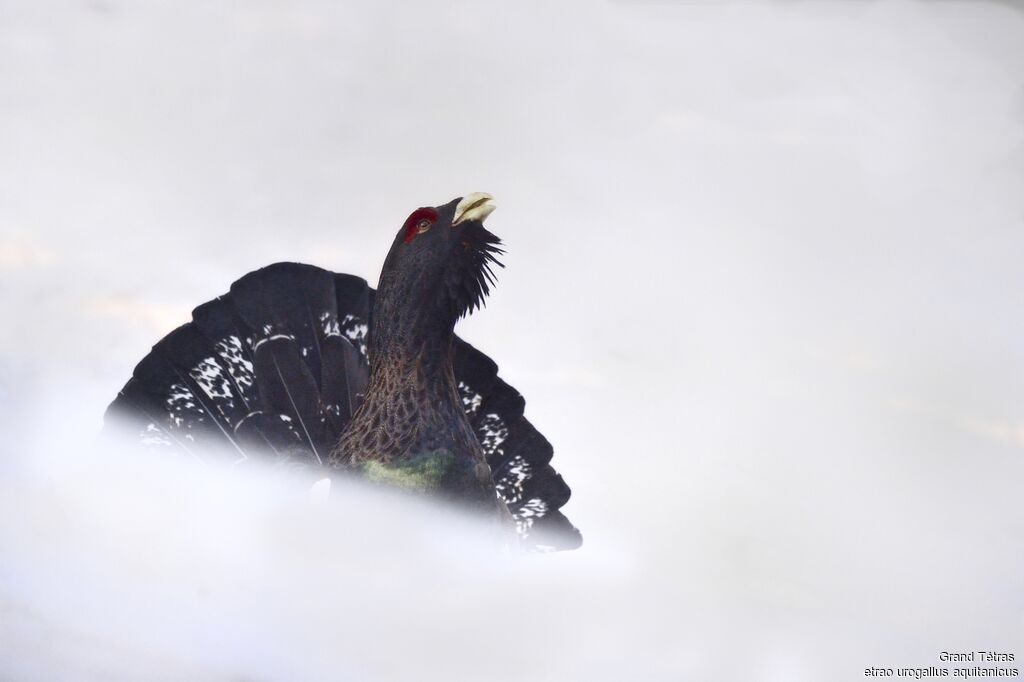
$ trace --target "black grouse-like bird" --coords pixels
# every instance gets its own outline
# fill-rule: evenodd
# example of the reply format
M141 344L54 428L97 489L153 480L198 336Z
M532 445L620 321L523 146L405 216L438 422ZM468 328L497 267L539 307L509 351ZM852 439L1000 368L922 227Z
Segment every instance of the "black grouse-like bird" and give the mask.
M220 451L233 452L237 459L269 458L340 469L380 483L444 497L497 518L513 519L523 545L536 549L572 549L581 543L580 534L560 511L571 491L550 465L552 446L524 417L523 396L497 376L495 362L453 334L458 319L481 306L494 280L491 267L502 252L499 239L482 225L495 206L489 194L475 193L441 206L418 208L405 220L384 262L376 293L363 279L297 263L277 263L248 274L231 285L230 292L194 309L191 322L166 335L142 361L107 411L107 427L128 427L148 448L183 452L201 458Z

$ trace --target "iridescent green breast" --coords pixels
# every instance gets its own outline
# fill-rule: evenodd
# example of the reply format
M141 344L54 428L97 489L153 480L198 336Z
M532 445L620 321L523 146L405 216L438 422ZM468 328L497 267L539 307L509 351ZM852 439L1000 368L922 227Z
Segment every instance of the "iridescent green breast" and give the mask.
M455 454L446 449L439 449L394 462L367 461L362 464L363 475L370 481L417 491L428 491L440 489L443 478L449 475L456 462Z

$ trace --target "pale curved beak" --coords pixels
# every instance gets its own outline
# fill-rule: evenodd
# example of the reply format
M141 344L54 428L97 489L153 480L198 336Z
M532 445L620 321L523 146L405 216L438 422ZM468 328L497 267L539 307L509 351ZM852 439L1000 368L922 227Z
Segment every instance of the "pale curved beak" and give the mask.
M496 208L492 195L482 192L476 192L463 197L456 208L452 222L453 227L464 221L476 220L483 222Z

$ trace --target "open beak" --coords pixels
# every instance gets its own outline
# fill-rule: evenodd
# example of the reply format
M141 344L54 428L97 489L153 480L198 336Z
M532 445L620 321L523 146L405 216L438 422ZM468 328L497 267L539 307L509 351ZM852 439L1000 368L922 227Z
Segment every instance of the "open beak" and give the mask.
M461 199L456 208L452 222L452 228L462 222L476 220L482 222L497 208L491 195L481 192L477 192L468 195Z

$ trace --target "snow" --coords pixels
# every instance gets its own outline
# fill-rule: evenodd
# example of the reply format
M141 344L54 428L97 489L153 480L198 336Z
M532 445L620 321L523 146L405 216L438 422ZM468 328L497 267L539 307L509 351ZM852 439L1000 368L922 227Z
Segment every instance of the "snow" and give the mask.
M21 680L122 679L854 680L869 666L936 666L940 652L983 648L1024 654L1020 480L1024 480L1024 268L1024 127L1024 12L1002 2L628 2L491 7L483 4L226 3L11 1L0 22L0 396L0 677ZM242 475L211 462L120 457L95 442L103 410L153 343L246 271L280 260L308 262L375 282L385 253L409 210L483 189L501 206L487 221L509 250L488 306L460 323L459 334L492 357L527 401L526 416L555 447L555 465L575 492L565 511L585 536L581 551L523 558L496 555L473 526L333 482L327 505L309 503L309 482L277 470ZM365 320L350 320L337 332L365 344ZM232 380L244 387L252 372L240 362L229 365ZM194 410L197 397L183 388L173 407Z

